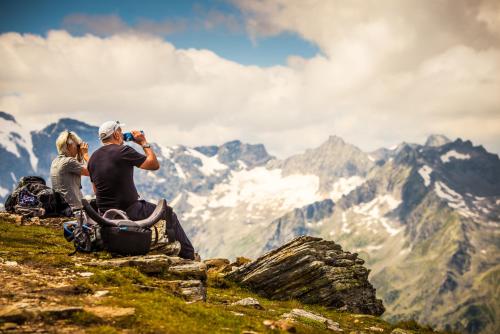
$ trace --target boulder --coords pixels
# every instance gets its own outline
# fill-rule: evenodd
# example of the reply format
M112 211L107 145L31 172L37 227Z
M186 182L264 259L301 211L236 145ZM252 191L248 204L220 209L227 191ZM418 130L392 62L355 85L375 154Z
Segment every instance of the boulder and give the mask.
M344 331L339 327L339 323L333 321L320 315L301 309L294 309L288 313L283 314L281 318L292 320L300 321L301 319L305 319L314 321L325 325L325 328L334 331Z
M201 262L194 261L190 263L183 263L175 265L171 265L167 270L167 274L173 277L177 277L181 279L198 280L206 281L207 277L207 272L206 265Z
M264 309L256 298L247 297L231 304L231 305L242 306L263 310Z
M175 294L185 299L190 302L201 301L206 301L207 294L206 287L203 281L199 280L174 280L170 281L164 281L163 286Z
M268 298L282 300L296 299L309 304L319 304L344 310L354 313L381 315L385 309L381 300L376 298L375 290L368 280L369 270L364 267L359 260L356 253L344 252L340 246L334 242L308 236L301 236L251 262L244 265L229 273L225 277L230 280L240 283L255 292Z

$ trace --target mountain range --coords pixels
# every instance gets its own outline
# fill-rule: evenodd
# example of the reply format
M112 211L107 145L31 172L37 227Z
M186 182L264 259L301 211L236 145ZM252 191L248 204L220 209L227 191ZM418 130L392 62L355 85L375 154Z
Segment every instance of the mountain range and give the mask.
M236 140L219 145L191 147L180 145L169 147L153 144L161 165L160 170L153 172L137 170L135 175L138 191L145 199L155 201L163 196L173 206L193 243L203 257L226 257L245 256L254 258L300 235L306 234L333 240L349 251L359 253L371 270L370 279L386 308L385 319L392 320L411 318L443 329L469 333L493 333L499 331L500 231L500 162L498 156L467 140L459 139L451 140L442 135L431 135L424 144L402 142L396 147L365 152L336 136L331 136L320 146L284 159L278 159L269 154L262 144L249 144ZM36 174L47 178L51 160L56 156L55 140L61 130L68 129L77 132L89 145L91 152L99 146L96 127L76 120L65 118L38 131L23 129L10 114L0 111L0 200L4 200L18 179L23 175ZM83 181L83 193L91 194L88 179Z

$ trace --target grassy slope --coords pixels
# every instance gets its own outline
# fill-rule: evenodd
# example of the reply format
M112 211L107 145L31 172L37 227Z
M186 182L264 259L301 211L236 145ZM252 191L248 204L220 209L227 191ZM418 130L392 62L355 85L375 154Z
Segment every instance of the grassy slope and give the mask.
M78 264L92 257L107 257L105 253L85 255L67 256L72 250L72 245L64 240L60 229L38 226L20 226L0 217L0 255L4 260L17 261L21 268L30 268L48 277L66 271L70 273L85 271L91 271L95 274L89 278L79 278L77 274L67 281L79 294L57 294L57 303L61 305L90 306L105 305L136 308L135 315L117 320L101 320L90 313L82 312L58 324L58 328L67 326L91 333L111 333L120 332L126 328L135 333L182 333L233 332L238 333L246 330L261 332L271 331L262 324L264 319L278 320L282 314L294 308L301 308L321 314L338 322L345 333L354 330L365 330L372 325L382 328L386 334L396 327L412 329L417 333L428 333L429 329L422 328L412 322L400 323L396 326L388 323L377 317L363 316L329 310L321 306L303 305L296 301L272 301L256 295L242 288L215 277L209 277L208 298L206 303L187 303L182 299L162 290L145 291L137 285L161 287L162 277L146 277L133 268L113 269L105 270L85 267ZM247 296L258 298L265 309L259 310L227 305ZM295 324L298 333L316 333L329 332L319 323L309 322ZM90 297L92 292L104 289L111 291L109 295L98 299ZM17 299L15 293L3 295L3 301L8 303ZM41 282L33 282L33 286L42 286ZM51 299L51 294L47 292L47 300ZM238 315L233 312L245 315Z

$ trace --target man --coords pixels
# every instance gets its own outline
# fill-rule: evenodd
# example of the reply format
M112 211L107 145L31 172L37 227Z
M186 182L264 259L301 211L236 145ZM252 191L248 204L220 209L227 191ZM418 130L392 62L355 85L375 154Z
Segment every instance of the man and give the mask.
M93 153L88 162L88 169L96 197L97 208L102 213L111 208L119 209L125 211L131 220L139 220L148 217L157 206L144 200L140 200L134 183L133 176L134 167L149 170L159 170L159 164L156 155L141 131L131 131L135 142L143 148L145 155L139 153L131 147L123 144L122 124L117 121L109 121L102 124L99 129L99 137L103 145ZM169 241L178 240L181 245L180 257L191 259L195 258L194 250L192 245L181 226L174 211L170 211L172 219L167 219L167 232Z

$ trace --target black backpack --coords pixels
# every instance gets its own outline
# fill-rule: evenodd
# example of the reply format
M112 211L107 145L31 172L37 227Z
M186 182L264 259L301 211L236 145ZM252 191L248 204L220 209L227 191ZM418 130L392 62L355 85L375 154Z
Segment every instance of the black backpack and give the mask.
M129 255L143 255L149 252L152 245L158 241L158 233L155 224L165 217L165 212L167 205L165 200L160 200L156 208L150 217L143 220L135 221L131 221L123 211L115 209L111 209L105 212L103 216L99 215L87 201L82 199L83 210L77 213L77 221L68 222L63 224L65 238L69 241L73 241L75 248L75 252L91 252L95 251L106 250L113 254L128 256ZM156 230L156 235L154 243L152 239L152 228Z
M42 177L36 176L26 176L21 178L13 192L7 198L4 205L7 212L21 214L28 217L33 216L45 217L60 216L72 216L72 209L64 199L61 193L55 191L51 188L47 186L45 181Z

